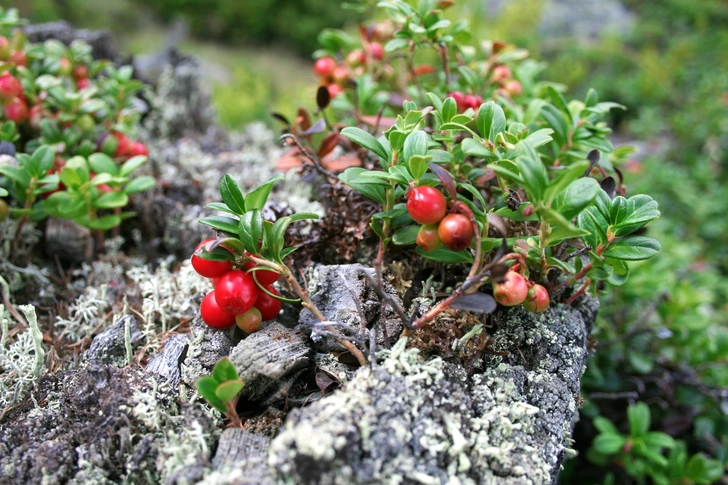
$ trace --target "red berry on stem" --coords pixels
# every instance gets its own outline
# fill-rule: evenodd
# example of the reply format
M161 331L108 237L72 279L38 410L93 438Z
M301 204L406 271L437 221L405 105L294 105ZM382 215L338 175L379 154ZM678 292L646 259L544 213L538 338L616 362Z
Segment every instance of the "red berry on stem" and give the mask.
M545 311L549 305L549 295L547 290L543 286L536 284L529 289L526 299L523 303L523 307L528 311L538 313Z
M148 156L149 154L148 150L145 144L137 141L132 143L128 154L130 157L139 156Z
M443 244L438 233L438 224L430 224L428 225L422 225L418 232L416 240L417 245L424 251L432 251L442 247Z
M508 93L512 97L521 95L523 91L523 88L520 82L516 80L511 80L505 84L504 88Z
M382 60L384 56L384 51L383 47L380 43L374 42L373 42L369 45L369 49L371 54L374 59L378 60Z
M446 209L446 200L444 196L438 189L428 186L420 186L410 190L406 196L406 207L412 219L421 224L435 224L441 221L445 217Z
M117 148L114 154L114 157L120 157L127 156L131 148L131 142L128 137L124 134L119 132L113 132L112 135L116 138L118 143Z
M15 98L6 104L4 108L5 115L9 120L13 121L18 124L23 122L28 119L28 115L29 113L27 105L23 100L19 98Z
M502 83L511 78L512 74L510 68L504 65L501 65L494 67L492 76L493 80L497 81Z
M255 267L261 267L252 261L250 261L244 264L244 268L252 278L253 274L258 283L263 286L267 286L272 284L279 279L280 274L274 271L259 269L253 271L249 271Z
M7 71L4 74L0 75L0 98L5 101L9 101L20 96L23 92L23 88L19 80Z
M505 306L515 306L524 302L529 292L528 284L525 278L515 271L508 271L502 283L494 283L493 287L493 295L497 302Z
M242 270L232 270L223 275L218 282L215 288L216 300L222 310L233 315L238 315L244 313L254 306L258 297L259 290L252 278Z
M473 227L468 217L462 214L456 213L454 214L449 214L443 218L438 227L438 234L444 245L449 249L456 251L460 251L469 247L472 241L474 234Z
M40 124L43 115L42 110L42 105L38 104L33 106L29 109L29 123L33 128L38 129L40 128Z
M252 333L258 331L260 328L263 320L260 311L254 307L249 310L243 314L235 316L235 321L238 327L242 330L247 333Z
M447 97L453 98L456 103L458 112L462 112L467 109L467 105L465 104L465 100L466 96L462 92L458 91L454 91L449 93Z
M327 87L329 92L330 98L334 98L342 92L344 91L344 88L338 84L333 83L335 84L329 84Z
M349 78L349 69L345 66L338 66L333 70L332 77L336 83L341 84L345 83Z
M27 67L28 63L26 53L20 50L14 50L10 55L10 62L18 66L22 66Z
M282 302L261 290L258 295L258 298L254 306L256 308L260 311L263 320L265 321L273 319L277 317L281 310ZM280 294L272 286L268 286L264 289L277 296Z
M86 65L80 64L73 68L73 77L77 79L83 78L87 78L88 76L88 69Z
M231 327L235 322L235 316L224 312L219 306L215 297L215 291L211 291L204 298L201 304L200 311L201 316L204 322L209 326L216 329L225 329Z
M232 265L231 261L216 261L202 258L196 255L201 251L201 249L212 241L215 241L215 238L210 238L201 242L197 247L191 259L191 264L197 273L204 277L211 278L219 278L232 269Z
M329 57L322 57L315 61L313 69L316 74L321 77L327 77L331 76L333 72L336 67L336 62L333 58Z
M466 109L469 108L476 110L479 108L480 104L478 101L478 97L477 97L473 95L469 94L465 96L464 103Z
M76 81L76 86L79 91L88 87L89 85L89 79L87 78L78 78Z

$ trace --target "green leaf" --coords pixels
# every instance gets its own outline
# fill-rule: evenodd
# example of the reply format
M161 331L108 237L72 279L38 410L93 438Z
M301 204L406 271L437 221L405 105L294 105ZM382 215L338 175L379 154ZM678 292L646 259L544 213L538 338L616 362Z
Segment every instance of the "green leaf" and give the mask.
M24 188L28 188L30 185L31 178L26 171L20 168L7 165L2 165L4 166L0 166L0 174L5 176L17 183Z
M462 150L467 154L471 156L492 160L497 160L499 157L499 155L491 150L482 145L479 141L473 138L466 138L462 141L461 146Z
M660 453L648 448L636 448L636 453L642 456L654 464L662 468L667 467L668 463L667 459Z
M629 238L613 241L604 253L605 256L620 260L635 261L648 259L656 255L661 249L660 243L654 239L646 237L629 237Z
M123 207L128 204L128 197L126 193L120 192L110 192L102 195L97 199L93 201L93 206L97 208L107 209Z
M545 145L551 142L553 139L551 135L554 133L552 129L545 128L536 131L528 135L523 141L535 148Z
M143 155L139 155L131 158L122 164L119 170L119 175L123 177L129 176L133 172L138 168L148 161L148 157Z
M560 171L556 177L550 182L544 196L544 202L546 205L550 205L556 197L574 181L582 177L589 165L589 161L583 160L583 161L574 163L566 168Z
M212 377L219 383L223 383L230 380L237 380L239 377L237 370L228 357L224 357L218 361L213 370Z
M611 434L618 435L620 434L618 430L614 424L608 419L602 416L596 416L592 421L594 425L600 433L607 434Z
M396 230L392 236L392 242L396 245L408 245L415 244L417 236L420 226L414 225L407 225L400 228Z
M418 155L423 156L427 155L428 141L428 137L426 133L420 129L411 133L404 142L403 153L405 161L409 161L412 156Z
M151 176L143 176L132 179L124 188L123 191L127 194L132 194L147 190L152 187L156 184L156 180Z
M212 377L201 377L197 382L196 385L198 392L207 400L209 404L222 413L226 413L227 409L223 402L217 397L216 390L220 383Z
M630 426L630 436L635 437L640 437L645 434L646 434L649 429L651 419L649 406L643 402L639 402L627 409L628 419Z
M529 154L519 158L516 163L520 169L522 182L525 190L526 190L532 203L536 203L543 200L544 193L548 184L548 176L545 167L543 163L537 154Z
M38 171L36 177L43 177L52 167L54 162L55 156L55 152L52 147L47 145L43 145L36 149L32 156L33 160L37 163Z
M589 234L589 231L570 224L569 226L559 226L552 230L546 239L546 246L552 246L558 244L566 239L568 239L585 236Z
M100 152L91 154L88 158L89 165L92 171L96 172L96 174L107 173L111 175L116 176L118 173L117 167L113 160L106 154ZM122 174L123 177L129 174Z
M647 195L641 194L627 199L627 205L626 209L627 215L620 221L616 223L615 227L617 230L617 236L622 236L630 234L660 216L657 202Z
M566 144L568 137L568 126L567 121L563 114L553 104L544 104L541 109L541 113L544 119L550 128L554 130L553 137L558 144L562 146Z
M469 251L465 250L456 252L443 247L432 251L423 251L421 248L417 247L416 251L420 255L428 259L449 263L472 263L473 259Z
M246 209L246 201L244 196L237 183L230 174L226 174L222 179L219 186L221 196L225 204L235 213L241 215L245 213Z
M238 380L229 380L218 385L216 389L216 395L223 403L232 402L234 398L238 395L243 388L244 384L241 380L237 379Z
M478 111L477 123L478 129L482 137L486 138L493 141L499 133L505 132L506 126L506 118L503 109L493 101L490 101L481 105Z
M650 447L672 449L675 445L675 440L669 435L665 433L661 432L647 432L642 438L645 444Z
M572 117L570 112L566 102L562 94L556 90L553 86L547 86L546 92L551 99L554 105L562 112L565 117Z
M441 109L442 119L443 123L446 123L452 120L452 119L457 113L457 105L455 100L451 97L447 97L443 102L442 111Z
M209 226L217 230L222 231L228 234L233 235L238 235L238 228L239 220L224 216L212 216L201 219L198 223Z
M247 194L244 200L245 210L249 211L255 209L262 210L264 207L274 184L285 177L282 173L278 173L265 183L257 187Z
M118 215L110 214L97 219L91 219L81 224L93 229L104 231L108 230L121 224L121 217ZM77 218L76 217L76 222L82 223Z
M224 212L231 214L235 214L226 204L218 202L213 202L206 205L205 204L205 208L210 209L216 210Z
M260 210L256 209L246 212L241 218L239 226L239 232L240 238L246 250L254 254L259 254L262 250L260 241L264 234L263 218Z
M623 447L627 440L622 436L618 434L606 433L599 434L593 441L592 444L593 449L598 452L603 454L610 455L618 453Z
M429 157L426 157L417 155L413 155L413 156L409 158L409 168L412 175L415 180L418 180L426 173L428 166Z
M342 130L341 134L363 147L373 152L383 160L388 161L388 156L386 151L379 141L375 137L364 130L354 127L347 127Z
M600 185L595 179L587 178L581 178L574 181L564 190L556 196L551 207L569 220L575 217L591 204L601 189Z

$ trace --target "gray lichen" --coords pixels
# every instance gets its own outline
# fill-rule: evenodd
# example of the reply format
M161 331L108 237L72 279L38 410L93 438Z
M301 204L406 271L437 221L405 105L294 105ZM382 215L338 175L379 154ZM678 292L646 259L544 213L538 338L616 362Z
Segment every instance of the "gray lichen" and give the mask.
M405 340L400 340L392 350L380 353L384 359L380 366L361 370L342 390L303 409L293 411L282 432L271 443L269 464L276 469L280 479L287 483L347 484L368 483L485 484L549 484L555 480L569 443L571 428L576 417L580 376L586 359L586 328L580 312L560 305L537 317L518 310L500 316L495 333L496 343L509 355L489 361L482 373L469 378L463 368L436 358L424 361L414 349L405 350Z

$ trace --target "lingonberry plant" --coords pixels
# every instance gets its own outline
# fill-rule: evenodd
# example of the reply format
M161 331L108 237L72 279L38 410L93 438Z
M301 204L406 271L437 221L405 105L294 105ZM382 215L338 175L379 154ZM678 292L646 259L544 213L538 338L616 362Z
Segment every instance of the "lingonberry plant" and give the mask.
M236 411L236 404L238 399L238 395L244 386L243 381L239 379L238 373L231 361L226 357L218 362L213 369L212 376L203 377L197 381L196 386L199 392L208 402L212 406L219 411L227 416L231 421L231 426L241 426L242 422Z
M156 183L151 176L130 178L131 173L147 161L148 150L144 144L130 139L140 118L136 95L144 87L141 82L132 78L133 70L130 66L117 67L107 61L93 60L90 45L77 40L67 46L56 40L31 45L20 30L11 31L20 21L15 10L0 11L0 104L4 105L0 118L0 140L14 143L19 165L7 164L0 166L0 184L18 204L8 210L11 215L20 219L18 233L27 220L38 221L48 216L71 219L96 231L101 243L101 232L117 226L134 213L121 211L129 202L129 195L148 189Z
M249 333L258 330L262 321L274 319L280 312L283 298L271 285L281 276L307 308L323 323L326 319L313 303L284 262L284 258L293 252L296 248L285 246L285 233L291 223L301 220L318 218L314 213L299 213L279 218L273 222L264 219L262 212L274 184L283 178L281 173L267 182L255 188L245 196L231 175L225 175L220 184L221 202L210 203L205 207L223 212L224 216L212 216L201 219L200 223L214 228L220 235L217 239L203 241L192 256L192 265L201 276L213 278L215 289L206 296L201 307L201 316L208 325L217 329L229 328L236 324L243 330ZM335 336L364 365L366 361L362 353L333 327L326 330Z
M379 268L390 245L415 245L420 257L451 264L468 263L471 267L466 279L451 295L413 323L414 329L426 324L456 300L490 283L493 291L477 294L484 312L495 308L491 294L504 306L523 305L528 311L543 312L552 300L570 303L602 281L621 286L629 275L628 262L650 258L660 249L657 240L635 234L659 215L656 202L644 194L625 199L619 166L628 150L613 150L604 118L610 110L624 108L615 103L600 102L592 89L583 100L566 100L559 86L536 79L542 67L528 58L528 52L501 42L483 42L477 47L466 44L468 33L465 22L450 22L443 13L452 2L431 0L412 2L388 0L378 3L389 19L360 30L358 40L339 30L322 32L315 70L322 79L317 98L319 122L313 123L305 110L289 127L298 153L318 165L345 137L369 152L359 152L359 164L339 174L340 181L381 205L381 211L373 215L370 226L382 243L374 266ZM346 67L346 83L334 78L334 71ZM344 90L333 99L329 90L334 81Z

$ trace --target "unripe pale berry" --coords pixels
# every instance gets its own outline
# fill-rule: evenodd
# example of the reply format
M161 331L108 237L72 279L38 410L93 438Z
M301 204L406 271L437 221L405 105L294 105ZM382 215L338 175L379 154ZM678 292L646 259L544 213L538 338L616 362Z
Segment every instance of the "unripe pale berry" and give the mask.
M523 303L528 295L529 288L526 279L521 275L514 271L508 271L502 283L494 283L493 287L493 295L497 302L505 306L515 306Z
M529 289L527 297L522 306L528 311L538 313L545 311L549 305L549 295L546 289L542 285L536 284Z

